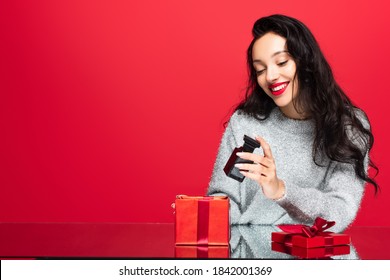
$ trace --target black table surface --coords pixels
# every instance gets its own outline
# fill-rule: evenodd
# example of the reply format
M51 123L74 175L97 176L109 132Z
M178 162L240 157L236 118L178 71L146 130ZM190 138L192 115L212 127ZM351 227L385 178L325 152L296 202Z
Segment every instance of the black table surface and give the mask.
M0 259L33 258L141 258L175 258L174 224L160 223L0 223ZM230 258L283 259L293 257L287 254L271 251L271 232L278 231L275 227L250 225L252 226L231 226ZM335 257L343 259L369 259L373 260L390 259L390 247L388 237L390 237L390 227L359 227L355 226L348 229L345 233L351 235L351 254Z

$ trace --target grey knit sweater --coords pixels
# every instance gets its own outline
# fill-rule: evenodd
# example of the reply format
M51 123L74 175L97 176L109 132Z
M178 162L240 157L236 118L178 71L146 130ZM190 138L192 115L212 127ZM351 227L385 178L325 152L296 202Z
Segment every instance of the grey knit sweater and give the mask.
M208 195L227 195L230 199L230 224L250 224L273 225L285 223L303 223L311 225L317 216L337 222L330 230L337 232L343 231L354 219L359 208L364 191L364 181L356 177L353 167L349 164L332 161L326 158L322 160L321 167L314 163L312 155L312 149L314 134L314 124L312 120L295 120L285 117L277 106L271 113L270 117L263 121L259 121L243 113L234 112L223 135L208 190ZM258 183L248 178L241 183L225 175L223 169L234 148L243 145L243 138L244 134L252 137L261 136L269 143L276 165L277 176L285 182L285 195L277 201L270 200L264 196ZM255 149L254 153L262 154L262 149ZM368 156L366 156L366 164L368 161Z

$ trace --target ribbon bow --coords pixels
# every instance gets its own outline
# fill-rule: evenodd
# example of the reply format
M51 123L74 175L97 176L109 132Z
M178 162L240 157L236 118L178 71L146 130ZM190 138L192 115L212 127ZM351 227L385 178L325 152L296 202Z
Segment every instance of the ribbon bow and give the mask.
M325 232L325 230L335 225L335 221L328 221L319 217L317 217L314 222L313 226L309 227L309 226L301 224L295 225L279 225L278 227L283 231L289 233L298 234L302 234L307 237L312 237L316 236L321 235Z

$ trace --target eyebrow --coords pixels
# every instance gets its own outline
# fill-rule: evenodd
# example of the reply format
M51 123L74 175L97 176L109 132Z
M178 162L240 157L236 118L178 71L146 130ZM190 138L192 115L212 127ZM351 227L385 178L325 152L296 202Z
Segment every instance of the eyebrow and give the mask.
M288 53L288 51L286 50L282 50L284 51L278 51L271 55L273 56L270 57L274 57L282 53ZM260 63L263 62L259 59L255 59L257 60L253 60L253 63L260 62Z

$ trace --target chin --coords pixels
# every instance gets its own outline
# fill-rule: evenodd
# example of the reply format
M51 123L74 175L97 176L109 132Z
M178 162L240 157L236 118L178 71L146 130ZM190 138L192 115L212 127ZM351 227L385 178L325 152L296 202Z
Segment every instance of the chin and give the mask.
M275 103L280 109L289 107L291 104L291 102L287 102L275 101Z
M281 96L275 97L273 97L274 102L277 106L281 108L289 106L291 106L292 101L291 97L291 93L286 93Z

